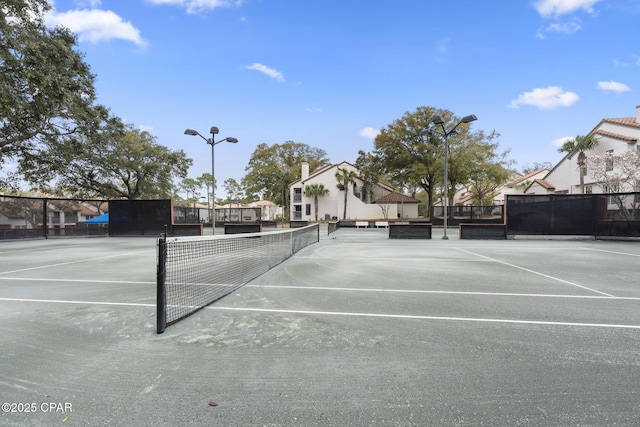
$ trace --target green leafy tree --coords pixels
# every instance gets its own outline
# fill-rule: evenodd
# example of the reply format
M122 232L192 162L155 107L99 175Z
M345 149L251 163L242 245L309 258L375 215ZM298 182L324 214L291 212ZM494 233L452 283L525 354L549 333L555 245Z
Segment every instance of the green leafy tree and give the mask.
M319 197L324 197L329 193L329 189L325 188L323 184L316 183L305 186L304 195L307 197L313 197L314 201L315 219L318 222L318 203Z
M244 191L241 185L233 178L229 178L223 182L223 186L227 194L229 203L234 203L232 202L241 203L244 199Z
M44 13L52 8L47 0L6 0L0 7L0 69L2 76L0 87L0 164L10 158L20 162L33 162L34 148L54 143L61 137L87 131L90 127L95 125L99 110L92 106L95 98L94 76L83 59L83 55L75 50L76 38L69 30L61 27L47 28L43 21Z
M202 173L197 179L196 177L196 182L197 182L200 188L206 188L207 200L207 201L209 205L211 201L210 199L212 192L213 188L212 187L212 175L209 173Z
M358 154L359 154L355 164L359 171L360 171L359 178L362 182L362 187L363 201L370 204L377 196L374 192L379 182L386 179L387 177L384 170L384 166L381 160L377 155L359 150Z
M339 170L334 174L338 182L337 187L340 191L344 191L344 204L343 219L347 219L347 201L349 188L349 184L354 184L357 174L353 171L344 168Z
M28 180L46 191L53 192L57 188L64 188L73 194L79 193L108 198L145 199L169 198L174 192L174 179L186 178L188 169L193 164L183 151L172 151L165 147L156 143L154 137L146 131L141 131L123 123L119 118L109 116L96 132L92 133L89 140L81 134L74 134L36 153L22 170Z
M285 189L291 183L301 178L301 163L305 161L309 163L310 170L312 171L327 163L328 159L326 152L322 149L311 147L305 144L288 141L282 144L275 144L270 146L266 144L259 144L254 151L245 169L247 173L241 181L247 197L258 197L269 200L283 206L281 192L282 179L285 181Z
M407 184L421 187L426 193L431 206L434 202L434 193L439 188L443 188L444 155L445 143L444 138L436 134L421 138L420 133L431 126L431 120L436 115L441 116L445 123L445 129L452 129L460 120L449 110L430 107L418 107L415 112L408 112L402 117L381 130L375 140L373 153L370 158L381 175L391 175L394 170L407 170L412 169L416 172L407 175ZM449 149L448 178L451 198L455 192L455 188L467 183L474 170L482 166L477 157L470 156L469 152L484 146L489 151L497 149L497 145L491 142L500 136L495 131L488 134L480 130L471 133L468 124L459 124L455 133L448 137Z
M190 178L184 178L181 182L181 187L187 194L187 203L191 202L195 208L197 200L197 194L199 186L197 180ZM188 196L191 195L191 198Z
M586 156L585 152L592 150L597 146L599 142L598 137L594 134L589 134L585 136L578 135L573 139L566 141L558 150L558 152L572 154L578 152L577 161L579 174L581 193L584 194L584 179L586 163Z
M470 189L473 195L473 203L480 205L491 205L493 197L497 189L509 179L511 172L507 169L513 163L507 159L508 151L497 153L498 144L484 141L471 141L459 147L456 153L456 164L462 171L465 181L460 183L470 184Z

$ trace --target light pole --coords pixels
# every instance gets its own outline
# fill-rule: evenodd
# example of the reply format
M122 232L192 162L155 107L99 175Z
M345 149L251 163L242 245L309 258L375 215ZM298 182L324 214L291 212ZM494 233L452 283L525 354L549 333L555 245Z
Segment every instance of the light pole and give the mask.
M186 129L183 134L194 136L199 136L207 142L207 144L211 145L211 158L212 192L212 234L215 235L215 222L216 218L215 205L215 176L214 147L218 144L224 142L236 143L239 141L233 137L227 137L219 141L215 141L215 135L219 133L219 129L215 126L210 128L210 132L212 136L208 139L195 130L191 129Z
M286 203L285 200L285 180L286 178L289 174L289 172L285 172L283 176L281 176L275 172L272 172L271 175L281 179L281 187L282 209L282 219L283 223L282 225L284 228L285 216Z
M448 220L448 159L449 151L448 140L449 136L457 134L456 128L463 123L469 123L478 119L474 114L463 117L452 129L447 130L444 125L444 121L440 115L435 115L432 120L433 124L441 126L442 131L437 131L430 128L423 130L420 134L422 137L435 134L443 137L445 142L444 163L444 232L443 239L448 240L447 232Z

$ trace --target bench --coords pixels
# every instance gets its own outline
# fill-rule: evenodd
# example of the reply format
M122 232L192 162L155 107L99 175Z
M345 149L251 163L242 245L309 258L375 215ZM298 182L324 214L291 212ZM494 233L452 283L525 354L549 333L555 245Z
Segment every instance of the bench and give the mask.
M356 221L355 226L356 224L356 228L362 228L360 227L368 228L369 226L369 222L367 221Z
M375 224L376 228L388 228L389 226L389 222L387 221L376 221Z

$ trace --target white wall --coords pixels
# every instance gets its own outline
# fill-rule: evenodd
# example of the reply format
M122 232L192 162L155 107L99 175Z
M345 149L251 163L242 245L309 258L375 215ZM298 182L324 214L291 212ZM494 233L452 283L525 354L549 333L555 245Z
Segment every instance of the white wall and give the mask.
M584 153L588 157L596 155L600 156L612 149L614 153L621 154L630 150L638 150L640 135L640 106L636 106L635 116L630 118L614 119L604 119L589 133L597 136L599 142L595 149ZM578 152L564 157L551 171L544 179L554 185L556 193L581 194L579 169L577 163ZM591 193L599 193L603 192L602 186L593 180L587 171L584 180L585 189L591 187ZM527 190L527 194L548 194L549 191L537 185L533 185ZM605 135L599 134L601 131ZM628 141L624 138L631 139Z
M556 193L581 194L579 170L577 162L578 152L573 155L565 157L544 179L554 185ZM608 137L600 136L598 144L595 149L584 153L587 157L606 154L608 150L613 150L614 153L623 153L634 147L624 141ZM584 178L584 187L591 186L593 194L602 192L601 186L592 179L587 170L587 174ZM535 188L533 187L526 194L549 194L545 189L544 193L540 187ZM640 130L638 130L636 135L640 137Z
M338 165L334 165L320 174L292 184L290 188L290 195L291 205L290 218L295 219L295 209L296 205L301 207L300 219L314 221L315 217L314 199L304 196L304 190L307 185L314 184L321 184L330 191L326 196L318 198L318 219L323 220L327 214L331 218L343 219L344 207L344 192L337 188L338 182L335 175L339 168L358 172L357 168L348 163L344 162ZM347 219L383 219L382 209L376 204L367 204L354 195L353 183L349 187L347 199ZM394 203L389 210L389 218L397 218L398 208ZM295 201L296 188L301 190L301 202ZM362 184L361 180L356 180L357 192L361 189ZM306 205L310 205L310 214L306 215ZM407 216L407 204L405 204L405 216Z

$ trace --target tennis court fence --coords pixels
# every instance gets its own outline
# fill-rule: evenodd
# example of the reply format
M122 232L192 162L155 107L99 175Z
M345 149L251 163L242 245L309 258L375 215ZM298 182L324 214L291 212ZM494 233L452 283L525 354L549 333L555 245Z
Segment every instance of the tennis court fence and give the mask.
M162 333L168 327L229 294L289 258L302 249L319 241L319 224L313 224L306 227L270 232L199 237L168 237L164 235L158 239L157 272L157 334Z

